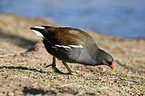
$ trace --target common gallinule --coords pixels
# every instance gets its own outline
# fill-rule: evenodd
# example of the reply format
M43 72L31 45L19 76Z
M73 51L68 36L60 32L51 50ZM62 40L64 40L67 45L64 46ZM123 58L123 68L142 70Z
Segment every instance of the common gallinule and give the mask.
M66 62L73 63L79 63L81 64L94 66L101 65L106 65L111 67L114 71L114 67L113 64L114 60L112 56L108 53L99 48L95 42L95 40L88 34L86 32L79 29L68 27L61 27L45 26L37 27L39 26L30 27L30 29L38 35L43 37L43 42L48 53L49 53L54 56L53 57L52 67L56 69L56 65L55 58L57 58L60 60L62 60L62 62L64 65L68 70L70 74L74 74L71 69L70 69L66 63Z

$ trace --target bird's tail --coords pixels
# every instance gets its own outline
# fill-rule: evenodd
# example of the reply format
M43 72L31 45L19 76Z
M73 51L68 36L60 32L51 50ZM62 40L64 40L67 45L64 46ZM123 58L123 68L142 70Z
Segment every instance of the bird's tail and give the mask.
M39 26L32 26L34 27L30 27L30 28L33 32L37 34L37 36L45 37L43 35L43 30L46 28L42 26L43 27Z

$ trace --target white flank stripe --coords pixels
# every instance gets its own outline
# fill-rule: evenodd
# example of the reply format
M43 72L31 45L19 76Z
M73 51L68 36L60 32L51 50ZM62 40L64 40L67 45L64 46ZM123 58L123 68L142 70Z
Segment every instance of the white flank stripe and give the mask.
M45 37L38 31L34 30L33 30L32 31L37 34L37 36Z
M54 45L57 47L62 47L62 45Z
M42 29L46 29L44 27L38 26L34 26L34 28Z
M63 48L70 49L70 47L68 46L63 46Z
M83 46L81 45L69 45L70 47L77 48L83 48Z
M54 45L56 46L52 46L52 48L58 48L58 47L67 49L76 48L83 48L83 46L81 45L70 45L66 46L62 45Z
M69 46L59 45L54 45L57 47L62 47L67 49L71 49L70 48Z

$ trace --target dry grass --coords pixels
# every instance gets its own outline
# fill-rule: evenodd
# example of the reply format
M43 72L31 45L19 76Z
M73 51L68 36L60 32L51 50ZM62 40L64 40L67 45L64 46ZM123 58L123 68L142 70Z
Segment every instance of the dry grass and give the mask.
M144 87L145 79L144 75L145 71L145 40L141 39L135 40L129 40L112 37L99 34L89 31L88 32L96 41L99 46L103 49L107 51L112 54L115 59L115 69L114 73L109 67L104 66L93 67L76 64L69 64L72 70L78 73L83 74L83 76L77 76L61 74L54 72L51 66L47 68L45 67L47 64L51 64L52 56L47 53L41 41L41 38L38 37L33 33L29 30L29 27L35 25L54 25L50 20L45 21L41 19L37 18L32 19L4 14L0 14L0 81L0 95L55 95L60 95L58 96L64 95L68 96L69 95L105 95L112 96L121 95L119 96L126 95L145 95L145 85ZM57 60L57 68L63 72L67 73L67 71L60 61Z

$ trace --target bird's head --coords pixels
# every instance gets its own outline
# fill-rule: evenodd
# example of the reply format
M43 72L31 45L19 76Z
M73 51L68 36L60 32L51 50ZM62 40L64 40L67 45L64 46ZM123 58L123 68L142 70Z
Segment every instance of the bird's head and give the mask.
M113 58L111 61L105 60L107 61L106 65L109 66L114 72L114 65L113 67L114 62Z
M101 65L106 65L109 66L114 72L114 65L113 67L114 60L112 56L108 53L100 49L99 49L97 57L98 59L101 63Z

